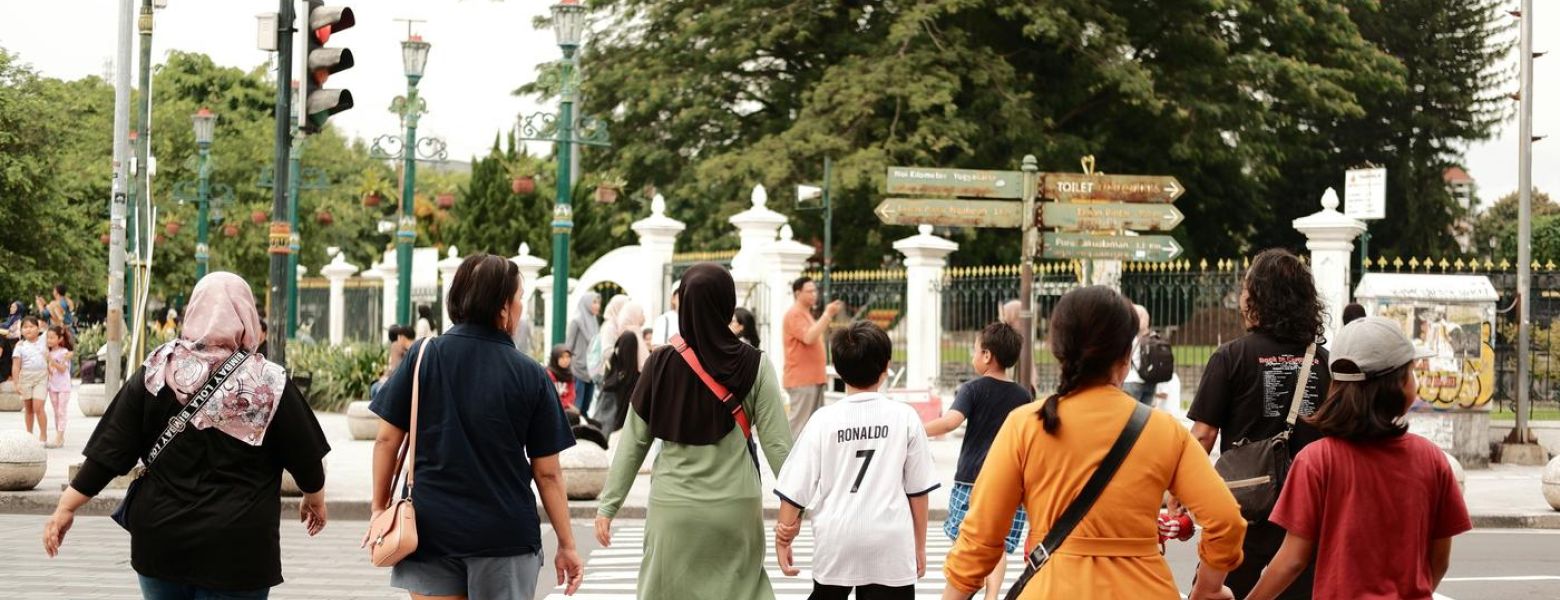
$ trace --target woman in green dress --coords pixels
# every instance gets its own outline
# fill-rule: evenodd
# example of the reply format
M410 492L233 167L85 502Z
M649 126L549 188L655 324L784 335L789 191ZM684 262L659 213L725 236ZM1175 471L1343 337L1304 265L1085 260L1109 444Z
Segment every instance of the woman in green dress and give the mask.
M679 318L681 337L711 378L740 401L741 412L728 408L685 361L675 341L654 351L644 366L598 509L596 536L603 547L611 546L610 526L654 440L663 442L653 469L642 561L637 582L639 599L762 600L775 598L764 565L766 543L763 528L761 479L756 449L738 422L751 421L753 439L761 444L772 472L778 472L790 451L791 437L784 412L782 390L771 363L757 350L741 342L728 328L735 309L735 286L729 271L717 265L702 262L685 272Z

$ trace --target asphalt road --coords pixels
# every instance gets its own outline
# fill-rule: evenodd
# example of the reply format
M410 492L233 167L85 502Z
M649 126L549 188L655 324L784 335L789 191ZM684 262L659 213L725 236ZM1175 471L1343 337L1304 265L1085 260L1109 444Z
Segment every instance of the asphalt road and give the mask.
M106 517L79 517L59 557L51 560L44 555L41 546L42 516L0 515L0 581L6 597L55 600L93 598L129 600L139 598L135 577L129 565L128 537ZM1452 568L1440 591L1443 597L1457 600L1560 599L1560 531L1520 530L1477 530L1456 539ZM282 524L283 568L287 583L273 590L273 599L333 599L354 600L406 598L405 594L388 587L388 570L370 567L358 545L365 522L332 521L319 538L309 539L295 523ZM587 559L587 575L606 572L605 564L636 563L632 534L622 537L613 551L591 556L596 549L589 522L577 521L574 526L582 556ZM1184 588L1195 566L1195 543L1172 544L1167 557ZM551 561L555 545L550 529L543 534L548 560L536 597L562 597L554 591ZM641 528L644 522L621 520L619 528ZM596 598L632 598L632 592L621 592Z

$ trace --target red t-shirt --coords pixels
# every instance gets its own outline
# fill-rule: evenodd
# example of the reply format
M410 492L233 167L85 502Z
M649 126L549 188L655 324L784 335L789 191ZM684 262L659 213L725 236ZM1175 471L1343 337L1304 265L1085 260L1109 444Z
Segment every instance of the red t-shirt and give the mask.
M565 383L559 381L557 377L549 370L547 374L550 380L555 387L562 407L566 409L573 408L575 403L576 395L575 389L572 381Z
M1330 437L1309 445L1297 455L1270 520L1294 535L1317 542L1314 598L1355 600L1376 599L1432 599L1433 585L1428 553L1431 541L1451 537L1472 529L1471 523L1454 475L1440 448L1413 433L1386 440L1361 444Z

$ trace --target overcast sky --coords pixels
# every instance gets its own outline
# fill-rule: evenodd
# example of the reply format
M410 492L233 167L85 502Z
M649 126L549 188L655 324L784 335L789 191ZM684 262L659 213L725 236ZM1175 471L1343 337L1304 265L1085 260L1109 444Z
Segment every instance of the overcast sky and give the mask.
M352 48L357 66L331 78L331 85L351 89L357 106L332 118L332 124L350 134L367 139L397 130L397 117L387 110L391 99L406 89L398 46L408 30L397 18L425 19L415 28L432 46L428 67L420 88L430 111L421 121L420 131L446 139L452 160L486 152L498 130L509 128L519 114L540 110L534 99L513 97L510 90L534 78L536 65L560 57L552 32L532 29L532 17L547 12L550 0L376 0L350 3L357 15L357 26L339 35L340 44ZM69 79L110 71L116 43L117 3L110 0L0 0L0 44L46 75ZM255 49L255 14L276 11L276 2L267 0L169 0L169 7L159 12L153 56L160 62L170 48L210 54L217 63L250 69L266 61L268 53ZM1560 47L1550 47L1560 39L1560 4L1536 3L1535 39L1539 51L1556 51L1536 61L1535 133L1551 137L1534 145L1533 181L1541 190L1560 191ZM1487 203L1517 188L1515 118L1491 140L1468 148L1466 169L1478 182L1481 198ZM613 132L617 138L630 132Z

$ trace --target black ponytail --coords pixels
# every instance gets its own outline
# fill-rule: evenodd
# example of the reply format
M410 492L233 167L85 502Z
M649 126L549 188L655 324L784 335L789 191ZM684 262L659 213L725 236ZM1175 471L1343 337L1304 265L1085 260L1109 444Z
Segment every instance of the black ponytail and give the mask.
M1073 290L1062 297L1053 311L1049 323L1048 346L1062 367L1057 390L1045 400L1038 414L1047 433L1054 435L1061 425L1059 403L1066 397L1087 387L1109 383L1113 368L1130 352L1133 339L1138 331L1137 316L1131 305L1116 291L1104 286L1091 286Z

